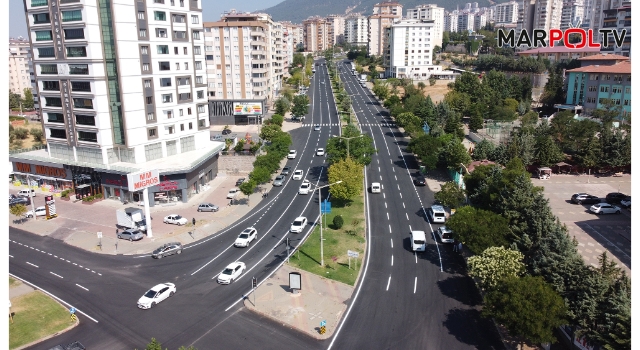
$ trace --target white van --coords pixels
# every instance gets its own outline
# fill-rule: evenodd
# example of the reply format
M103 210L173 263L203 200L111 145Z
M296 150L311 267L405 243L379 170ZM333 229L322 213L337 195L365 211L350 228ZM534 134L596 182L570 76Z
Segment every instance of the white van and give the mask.
M426 245L426 236L424 231L411 231L410 235L411 247L412 251L417 252L421 252L425 251Z
M445 223L446 219L446 213L443 206L439 205L434 205L429 208L429 215L432 223Z
M445 226L442 226L437 229L437 233L442 243L453 243L454 241L452 231Z
M381 187L380 183L376 182L373 182L371 186L371 192L374 193L380 193L381 191Z
M26 197L35 197L36 195L35 191L32 189L23 189L18 192L17 196Z

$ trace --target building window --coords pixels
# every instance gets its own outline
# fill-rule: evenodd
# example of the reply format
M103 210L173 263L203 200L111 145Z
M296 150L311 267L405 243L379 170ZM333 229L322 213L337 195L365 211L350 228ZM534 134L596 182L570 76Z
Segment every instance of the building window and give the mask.
M202 119L198 120L198 126L199 128L203 128L206 127L206 123L205 119Z
M48 31L35 31L36 37L36 41L51 41L52 39L52 33L49 29Z
M47 113L48 120L47 120L48 122L59 123L64 123L64 118L62 113Z
M87 47L67 47L66 49L67 53L67 57L87 57L86 48Z
M179 109L179 116L183 116L184 114L184 113L183 109Z
M163 93L162 98L163 103L169 103L173 102L173 95L171 94L164 94Z
M39 59L40 58L48 58L55 57L55 52L53 47L47 47L43 48L38 48Z
M171 119L173 118L173 114L172 110L171 110L164 111L165 115L166 113L167 119Z
M604 93L608 93L609 91L609 86L601 86L600 88L600 92Z
M57 64L41 64L40 66L41 70L41 74L58 74L57 68Z
M62 107L62 102L61 98L57 97L45 97L45 106L50 107Z
M34 24L41 24L50 23L50 20L49 13L40 13L36 14L33 14L33 20Z
M199 22L199 17L196 15L191 15L192 23L193 24L198 24Z
M198 91L197 92L197 98L200 99L204 98L204 91L202 90Z
M202 62L200 61L196 61L195 64L195 69L197 70L201 70L202 68Z
M187 108L187 113L188 115L192 115L192 110L189 106L189 108Z
M146 104L149 105L153 104L153 96L147 96L146 98L145 96Z
M166 87L171 86L171 78L160 78L160 86L162 87Z
M154 11L154 19L158 21L166 21L166 13L161 11Z
M170 62L162 61L164 62L159 62L159 70L162 71L166 71L170 70Z
M165 3L164 0L154 0L154 3L163 4Z
M180 65L177 61L175 64L176 64L176 70L180 70Z
M151 113L147 113L147 121L153 121L155 119L154 114L155 113L149 112Z
M197 105L197 109L198 113L205 113L205 106L203 105L199 105L198 107Z
M192 34L194 40L199 40L200 38L200 31L193 30L195 31L192 32L193 36Z
M83 125L95 126L95 117L90 115L76 115L76 124Z
M82 14L81 10L73 10L69 11L62 11L62 22L81 21L82 19Z
M148 55L148 46L141 46L140 49L141 54L144 55Z
M66 131L62 129L50 129L50 137L54 138L65 139L66 139Z
M625 94L630 94L630 87L626 87L625 90Z
M630 101L629 99L625 99L624 102L624 106L628 106L630 105Z
M35 7L46 6L48 5L48 0L31 0L31 7Z
M157 45L157 53L160 54L168 54L168 45Z
M183 54L186 55L188 54L188 50L187 47L183 47Z
M69 74L76 75L88 75L89 73L88 65L86 64L69 64Z
M72 81L71 83L72 91L77 92L91 92L91 87L90 82L76 81Z
M83 28L76 28L74 29L64 29L65 35L65 39L68 40L80 39L84 39L84 32Z
M185 39L186 37L186 32L184 31L173 31L174 35L173 34L174 38L179 39Z
M196 84L203 84L203 77L201 76L196 76L195 79Z
M152 129L148 129L148 136L149 138L153 138L157 136L156 131L156 129L154 128Z
M143 38L146 37L147 33L146 28L143 28L139 30L139 37Z
M174 134L175 132L175 127L173 126L168 126L167 129L168 134Z
M79 98L73 98L74 108L83 109L93 109L93 104L91 99Z
M185 16L183 15L175 15L175 13L172 17L173 21L173 23L185 23Z
M166 29L162 28L156 28L156 37L163 38L167 38L167 33Z
M150 65L147 63L143 63L142 66L142 70L145 71L149 71Z
M184 62L184 66L185 68L183 69L188 70L188 62Z
M213 60L213 55L206 55L205 58L207 60Z
M143 20L145 19L145 12L143 11L139 11L138 14L138 19Z
M193 128L192 122L190 122L188 123L189 129L190 130L194 129Z
M179 101L183 101L190 100L191 98L191 93L182 93L178 94L179 98Z
M48 91L60 91L60 88L59 81L42 81L43 90Z
M184 131L184 124L180 124L180 131Z
M195 55L200 55L201 53L201 47L199 46L195 46L193 49L194 56Z

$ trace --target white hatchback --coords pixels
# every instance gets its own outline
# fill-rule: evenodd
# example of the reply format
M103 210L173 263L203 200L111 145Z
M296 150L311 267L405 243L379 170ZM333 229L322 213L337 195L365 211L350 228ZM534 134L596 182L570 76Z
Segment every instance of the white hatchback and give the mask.
M618 207L614 205L612 205L608 203L599 203L591 206L589 210L593 213L598 215L605 214L620 214L622 210Z
M303 230L307 223L307 218L305 217L297 217L291 225L290 232L295 233L299 233Z
M234 188L230 190L229 191L226 198L229 199L234 199L240 191L239 189L235 188Z
M144 294L138 301L137 306L142 309L148 309L154 307L158 303L174 295L176 291L175 283L165 283L159 284L153 287Z
M306 195L309 194L311 187L311 185L309 181L308 180L304 180L299 189L298 194L302 195Z
M230 264L218 275L217 282L220 284L229 284L235 280L243 273L246 268L245 264L241 262L235 262Z
M318 148L316 151L316 156L324 156L325 154L325 152L323 148Z
M188 220L185 218L181 216L176 214L166 216L163 220L163 222L169 224L175 224L179 226L181 226L187 224Z
M236 240L234 244L234 246L239 247L248 247L251 242L257 238L257 231L254 227L250 227L242 231Z
M287 156L288 159L295 159L297 155L297 151L295 150L290 150Z
M293 175L292 178L294 180L302 180L304 176L304 174L303 170L295 170Z
M40 206L35 209L35 216L45 216L46 214L46 210L45 206ZM34 212L30 210L26 214L25 212L25 217L28 218L33 218L34 216Z

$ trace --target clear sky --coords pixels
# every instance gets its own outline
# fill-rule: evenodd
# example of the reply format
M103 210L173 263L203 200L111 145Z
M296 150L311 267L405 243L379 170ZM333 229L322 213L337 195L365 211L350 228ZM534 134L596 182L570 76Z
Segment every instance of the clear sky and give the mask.
M219 20L220 16L224 11L228 11L233 8L241 12L249 12L267 8L276 5L284 0L202 0L203 6L203 13L204 21L214 21ZM9 37L15 37L20 36L27 37L27 32L26 19L24 13L24 7L23 0L9 0Z

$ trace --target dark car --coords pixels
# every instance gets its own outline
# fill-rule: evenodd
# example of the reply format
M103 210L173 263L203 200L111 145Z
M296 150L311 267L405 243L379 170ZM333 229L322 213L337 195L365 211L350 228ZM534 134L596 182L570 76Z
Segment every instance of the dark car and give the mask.
M246 178L241 178L236 181L236 186L239 186L245 182Z
M284 175L289 175L291 171L291 167L290 166L286 166L282 169L281 174Z
M78 341L76 341L74 342L69 344L65 346L66 345L58 345L54 347L49 349L50 350L83 350L87 349Z
M600 197L595 196L585 193L577 193L573 195L572 194L571 200L573 203L580 204L591 204L600 203L601 201Z
M231 130L229 129L223 129L222 134L223 135L227 135L231 133Z
M135 229L127 229L117 234L117 238L119 239L123 239L131 241L137 241L142 239L143 235L139 230Z
M606 201L609 203L621 203L619 202L627 197L629 197L625 194L617 192L613 192L606 195Z
M205 211L212 212L217 212L219 209L220 208L216 205L209 203L203 203L199 205L197 211L200 212L207 212Z
M14 194L10 194L9 197L9 199L10 201L18 197Z
M174 242L170 243L167 243L153 251L152 256L154 258L161 259L162 257L171 255L176 254L181 254L183 247L182 249L182 244L178 242Z
M425 186L426 184L426 180L423 175L418 175L413 181L416 186Z
M31 202L30 198L26 197L17 197L13 199L12 199L9 201L9 205L12 206L19 204L27 205L31 204Z

